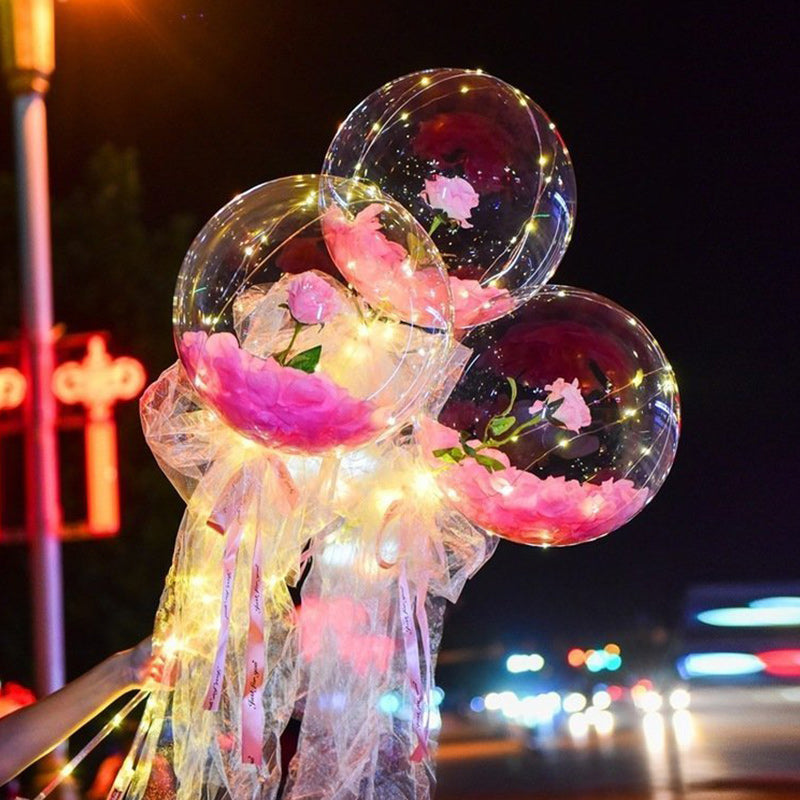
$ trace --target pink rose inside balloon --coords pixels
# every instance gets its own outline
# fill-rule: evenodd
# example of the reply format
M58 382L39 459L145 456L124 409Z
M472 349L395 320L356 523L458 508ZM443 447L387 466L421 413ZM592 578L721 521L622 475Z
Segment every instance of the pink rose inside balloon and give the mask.
M435 247L406 210L370 186L337 178L337 202L320 202L319 176L300 176L267 183L237 197L209 221L191 246L180 273L175 298L175 338L182 364L201 397L240 434L266 445L291 452L311 454L356 447L380 438L403 423L422 403L432 375L436 376L448 352L452 313L444 270ZM403 270L425 274L425 296L409 284L399 284L379 297L365 298L353 290L331 253L331 220L338 220L350 235L336 240L332 251L347 262L374 264L402 263ZM406 248L410 238L416 243L412 254Z
M542 546L576 544L605 535L632 519L652 498L665 479L674 458L679 432L679 401L674 375L657 343L641 323L623 309L598 295L567 287L544 287L539 294L511 316L493 323L463 340L473 350L466 368L437 421L425 418L417 431L424 456L434 473L445 498L475 524L513 541Z
M455 328L464 329L502 317L527 299L553 274L569 243L575 216L575 181L569 154L555 126L542 109L517 89L481 71L446 68L402 76L372 93L351 112L331 142L323 167L324 173L369 179L406 207L435 241L447 266L455 308ZM351 265L349 277L353 285L370 287L369 278L360 274L358 262Z
M433 209L443 211L445 216L464 228L474 227L468 222L472 209L479 204L480 198L468 181L459 177L448 178L442 175L436 174L432 180L425 180L425 189L420 195L427 204ZM440 216L436 218L440 225L444 218Z

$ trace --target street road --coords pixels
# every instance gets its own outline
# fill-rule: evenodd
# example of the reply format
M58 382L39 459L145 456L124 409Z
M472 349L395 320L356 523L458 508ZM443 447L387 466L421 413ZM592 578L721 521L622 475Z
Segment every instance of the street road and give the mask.
M504 735L446 716L439 753L437 800L553 798L635 800L755 800L800 799L800 687L710 688L692 690L691 710L642 713L626 705L615 708L615 731L601 735L591 728L586 735L572 736L565 723L532 737L525 729L508 726Z

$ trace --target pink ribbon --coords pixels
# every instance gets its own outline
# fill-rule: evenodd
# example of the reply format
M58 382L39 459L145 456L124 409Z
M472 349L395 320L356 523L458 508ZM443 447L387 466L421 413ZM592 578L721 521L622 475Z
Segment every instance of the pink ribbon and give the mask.
M222 565L222 583L220 623L215 657L203 705L206 710L216 711L219 707L224 677L237 558L244 530L241 517L245 510L249 480L256 480L253 475L246 475L246 467L236 471L224 488L207 522L209 526L225 536ZM264 614L264 590L262 570L262 537L260 527L256 525L254 533L251 571L248 632L246 648L246 674L241 706L242 716L241 751L242 762L261 766L263 757L263 733L264 723L263 696L266 664ZM275 491L272 500L279 513L288 513L297 501L297 490L285 465L274 456L266 459L266 467L271 470Z
M209 682L203 704L205 709L214 711L218 710L222 689L224 674L224 666L227 649L236 566L236 559L243 533L243 526L237 522L228 526L225 535L223 562L223 577L221 597L220 624L218 635L216 653ZM209 520L209 525L216 528L213 524Z
M415 762L419 761L428 754L427 742L428 738L427 727L425 723L427 700L421 674L415 617L404 562L400 567L398 586L399 590L399 611L405 651L407 679L411 688L412 714L412 728L417 738L417 745L411 756L411 760ZM423 604L422 613L425 617L425 627L427 630L427 620Z
M263 591L261 533L259 528L255 533L251 574L249 623L246 653L246 662L247 666L244 693L242 701L242 762L260 766L262 764L264 715L262 698L264 687L265 657L264 632Z

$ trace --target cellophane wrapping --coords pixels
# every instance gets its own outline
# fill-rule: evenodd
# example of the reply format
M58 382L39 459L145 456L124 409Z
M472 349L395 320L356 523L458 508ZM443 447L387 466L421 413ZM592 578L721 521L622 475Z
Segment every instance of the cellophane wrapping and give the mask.
M244 439L202 404L180 365L175 364L148 389L141 402L144 432L157 460L187 504L156 619L154 641L179 662L174 687L152 693L133 746L112 790L112 797L193 800L270 800L279 796L295 799L377 800L429 798L434 785L435 742L430 735L431 693L446 601L455 602L465 582L492 553L496 541L441 504L420 475L421 460L413 437L407 435L351 453L325 457L286 456ZM301 718L299 745L286 776L281 776L281 736L293 714ZM301 605L296 610L289 589L306 570Z

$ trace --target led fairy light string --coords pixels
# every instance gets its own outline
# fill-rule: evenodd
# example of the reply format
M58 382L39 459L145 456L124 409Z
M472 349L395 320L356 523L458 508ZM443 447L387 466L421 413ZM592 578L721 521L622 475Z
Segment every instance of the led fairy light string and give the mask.
M112 784L106 800L120 800L126 793L135 775L135 768L142 758L143 752L149 743L148 735L155 724L160 730L166 698L165 691L150 695L150 700L146 706L139 726L130 749L123 762Z
M117 730L122 722L131 712L138 705L149 696L150 690L140 690L129 700L95 736L66 764L60 769L55 777L35 796L34 800L43 800L54 792L58 787L108 735Z

